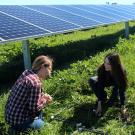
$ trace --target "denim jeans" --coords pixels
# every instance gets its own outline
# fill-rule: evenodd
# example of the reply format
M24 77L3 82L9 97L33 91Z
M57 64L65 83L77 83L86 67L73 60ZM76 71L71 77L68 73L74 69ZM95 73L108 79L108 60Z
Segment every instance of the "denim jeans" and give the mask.
M15 126L10 126L9 131L9 135L15 135L15 133L22 132L24 132L28 130L29 129L35 129L35 130L39 129L44 126L45 123L44 122L42 119L42 112L39 117L37 117L34 119L30 119L26 121L22 124L14 125Z

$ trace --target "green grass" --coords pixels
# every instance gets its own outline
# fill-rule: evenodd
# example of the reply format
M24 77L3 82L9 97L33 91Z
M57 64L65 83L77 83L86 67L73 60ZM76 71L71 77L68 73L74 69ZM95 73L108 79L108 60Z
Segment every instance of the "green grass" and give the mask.
M91 55L91 53L80 59L79 58L71 62L69 59L69 65L67 68L63 68L59 70L54 70L52 77L44 82L45 93L46 92L53 96L53 102L49 105L43 110L44 118L48 123L40 132L41 133L35 132L30 132L30 135L71 135L76 129L75 127L76 123L82 123L89 128L93 127L97 130L101 130L109 134L114 135L131 135L135 134L135 100L134 101L135 95L135 68L134 70L135 64L134 60L135 56L135 35L130 36L129 40L117 37L117 43L110 49L106 48ZM95 106L96 98L91 89L88 85L88 79L92 76L96 74L96 70L99 65L103 62L104 56L108 53L113 51L118 52L125 67L127 71L129 83L129 86L127 90L126 99L126 105L132 118L131 123L127 123L122 121L118 118L119 114L119 108L113 107L108 109L104 111L103 117L99 118L93 117L92 110ZM117 24L119 25L114 25L106 27L102 27L83 32L83 31L77 32L60 36L60 35L55 36L44 39L30 40L31 44L38 45L33 49L33 53L34 53L39 44L46 45L51 49L58 45L63 46L68 46L68 42L76 43L81 40L87 41L90 38L95 38L102 35L104 33L105 36L117 32L123 28L122 24ZM0 133L3 135L7 135L7 130L8 126L5 122L4 117L4 107L9 93L3 92L0 96ZM76 135L84 135L95 134L87 131L81 132L83 133L76 132ZM91 35L96 35L96 37L91 37ZM54 117L54 119L51 119L52 114ZM110 41L109 40L110 44L115 43ZM3 89L4 92L8 90ZM79 49L81 48L79 43Z

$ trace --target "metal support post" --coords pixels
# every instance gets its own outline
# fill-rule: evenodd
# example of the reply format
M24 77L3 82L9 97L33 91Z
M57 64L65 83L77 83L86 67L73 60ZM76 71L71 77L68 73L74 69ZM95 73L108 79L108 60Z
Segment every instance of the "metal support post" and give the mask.
M24 40L22 41L23 47L22 45L23 49L23 52L24 64L25 69L31 69L31 59L30 55L29 42L28 40Z
M129 36L129 22L125 22L125 36L128 40Z

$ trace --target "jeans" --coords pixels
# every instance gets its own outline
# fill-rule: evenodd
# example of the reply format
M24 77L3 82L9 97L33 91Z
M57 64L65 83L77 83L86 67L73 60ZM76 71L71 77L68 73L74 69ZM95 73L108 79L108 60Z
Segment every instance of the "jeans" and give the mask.
M44 126L45 123L44 122L42 119L42 112L39 117L37 117L34 119L30 119L26 121L22 124L21 124L10 126L9 131L9 135L15 135L19 132L24 132L28 130L29 129L35 129L35 130L39 129Z

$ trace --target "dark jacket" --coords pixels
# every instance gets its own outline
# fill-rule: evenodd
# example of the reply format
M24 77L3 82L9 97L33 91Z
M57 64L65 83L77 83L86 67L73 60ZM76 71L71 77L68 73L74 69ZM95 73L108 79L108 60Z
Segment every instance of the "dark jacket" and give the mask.
M112 93L111 98L114 98L114 97L119 95L120 99L120 104L123 105L124 105L125 100L125 96L126 86L125 88L124 84L122 88L120 85L119 86L115 78L110 71L106 71L103 63L99 68L98 71L98 84L100 88L98 89L103 88L108 86L112 86L116 87L112 90L114 90ZM119 92L114 92L117 90ZM125 69L124 72L126 72ZM112 100L114 99L110 99ZM114 94L116 95L113 95Z
M111 72L105 70L105 68L103 64L98 68L98 72L97 70L98 74L98 83L99 83L104 87L110 86L114 84L114 79L112 75L111 76Z

